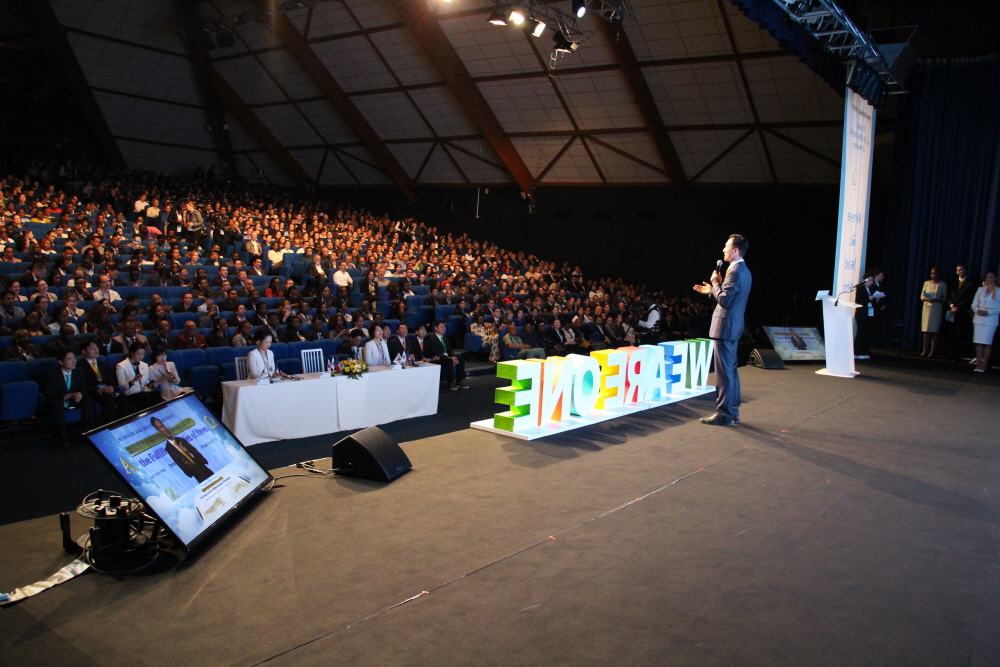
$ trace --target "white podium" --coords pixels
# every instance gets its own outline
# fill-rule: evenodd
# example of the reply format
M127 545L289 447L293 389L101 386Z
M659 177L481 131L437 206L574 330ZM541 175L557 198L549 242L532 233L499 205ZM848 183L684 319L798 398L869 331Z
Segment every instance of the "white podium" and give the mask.
M840 377L851 378L859 374L855 369L853 319L853 311L860 305L848 300L838 301L837 297L831 296L829 291L819 291L815 299L823 302L824 332L826 355L826 368L816 371L819 374Z

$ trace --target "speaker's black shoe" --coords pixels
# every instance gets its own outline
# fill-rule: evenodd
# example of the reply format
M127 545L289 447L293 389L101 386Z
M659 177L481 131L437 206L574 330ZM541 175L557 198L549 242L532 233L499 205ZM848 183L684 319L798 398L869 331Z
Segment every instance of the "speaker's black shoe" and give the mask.
M733 426L733 421L726 419L719 413L716 413L710 417L701 418L701 423L709 425L726 426Z

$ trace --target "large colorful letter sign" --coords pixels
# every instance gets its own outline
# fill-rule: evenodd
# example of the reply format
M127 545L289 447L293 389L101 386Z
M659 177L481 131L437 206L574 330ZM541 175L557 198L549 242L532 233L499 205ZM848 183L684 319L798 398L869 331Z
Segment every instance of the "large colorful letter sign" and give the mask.
M714 388L707 383L715 342L706 338L591 352L590 356L571 354L566 357L551 357L546 360L519 360L498 363L497 376L511 380L511 386L496 389L496 401L509 407L508 411L498 413L491 419L472 423L471 427L526 439L533 439L573 429L712 392Z

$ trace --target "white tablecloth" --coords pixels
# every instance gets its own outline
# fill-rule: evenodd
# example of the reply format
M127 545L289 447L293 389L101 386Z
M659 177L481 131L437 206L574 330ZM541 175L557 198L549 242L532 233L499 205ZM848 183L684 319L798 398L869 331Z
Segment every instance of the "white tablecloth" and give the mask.
M412 417L437 414L440 368L437 364L392 371L385 368L375 368L357 380L341 376L320 379L317 374L304 374L301 381L288 380L268 385L257 385L254 380L223 382L223 422L245 446L276 440L306 437L377 425Z

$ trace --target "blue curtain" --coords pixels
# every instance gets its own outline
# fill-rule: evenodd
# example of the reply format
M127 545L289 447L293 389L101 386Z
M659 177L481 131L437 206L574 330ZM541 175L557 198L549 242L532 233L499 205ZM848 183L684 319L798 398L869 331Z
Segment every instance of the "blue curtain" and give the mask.
M919 63L907 80L911 93L901 96L895 136L893 174L886 230L884 266L887 284L893 286L895 315L902 318L909 342L913 345L919 334L921 307L918 293L932 266L938 266L951 285L956 264L964 263L974 278L998 267L1000 260L1000 81L1000 55L977 58Z

